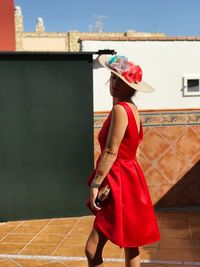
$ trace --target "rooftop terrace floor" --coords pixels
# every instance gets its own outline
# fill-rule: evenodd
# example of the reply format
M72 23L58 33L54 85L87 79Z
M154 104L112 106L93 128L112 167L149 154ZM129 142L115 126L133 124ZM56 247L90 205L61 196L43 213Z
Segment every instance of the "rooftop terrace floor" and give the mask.
M42 219L38 220L16 221L0 223L0 266L5 267L49 267L86 267L87 263L84 253L84 246L92 226L94 216L85 216L83 217L64 218ZM183 212L161 211L156 213L159 225L161 235L161 239L159 242L145 246L140 248L142 267L179 267L181 266L188 267L200 265L200 211L185 211ZM108 241L105 247L103 256L106 262L104 267L120 267L124 266L124 251L117 246Z

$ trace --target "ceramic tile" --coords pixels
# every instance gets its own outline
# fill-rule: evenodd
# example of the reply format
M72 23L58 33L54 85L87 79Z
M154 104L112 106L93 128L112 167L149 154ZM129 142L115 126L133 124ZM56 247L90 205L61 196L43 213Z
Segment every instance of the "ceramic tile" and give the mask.
M186 228L187 229L183 229L177 228L179 229L160 229L161 239L166 239L166 238L170 239L171 238L186 239L191 240L191 237L190 230Z
M200 125L193 125L192 128L194 131L197 131L195 132L200 134Z
M61 261L68 267L88 267L88 265L86 261Z
M53 243L58 244L64 239L65 235L66 234L44 234L42 233L38 235L30 242L33 243Z
M47 225L60 225L73 226L76 222L77 224L78 219L76 218L57 218L59 219L54 219Z
M183 264L185 265L179 264L175 265L177 264L173 264L169 263L171 264L141 264L141 267L193 267L193 265L187 265Z
M73 226L74 225L49 225L40 233L44 234L48 234L46 233L53 234L66 234L70 232Z
M42 219L40 220L28 220L24 222L22 226L24 227L33 226L38 226L43 227L50 223L52 220L50 219Z
M43 265L40 265L40 267L65 267L67 266L63 263L58 261L52 261L54 262L50 262Z
M195 227L199 226L199 222L197 221L190 221L187 223L191 226L189 227Z
M169 114L163 114L162 116L161 123L162 125L166 125L170 124L172 125L181 124L185 124L185 123L187 119L187 117L183 114L173 114L167 113Z
M156 131L152 131L145 136L144 140L145 141L141 143L140 148L142 152L148 159L154 161L152 160L159 159L169 148L169 143L168 145L165 141L164 143L163 140L161 136Z
M184 126L179 126L175 125L177 126L166 127L168 126L158 127L157 129L159 132L164 138L164 140L165 140L172 145L174 145L176 141L176 139L180 137L184 132L186 129L186 127Z
M19 244L11 243L13 244L4 243L0 243L0 253L3 254L17 254L21 249L25 247L25 244Z
M105 265L105 267L124 267L125 265L125 263L121 262L116 262L118 263L114 262L106 262Z
M29 244L20 251L19 254L24 255L51 255L51 253L55 250L58 245L56 244L33 244L31 243Z
M29 233L30 234L36 234L40 232L45 226L36 225L22 226L24 225L17 227L13 232L12 230L12 234L16 233L23 234L23 233L25 234Z
M182 230L188 229L188 223L185 221L162 221L160 228L163 229L184 229Z
M152 259L173 260L199 261L199 243L200 239L199 235L200 231L199 222L199 212L162 212L156 211L156 216L161 225L160 231L161 233L161 241L141 248L142 259ZM26 255L51 255L53 254L59 256L84 256L84 252L85 242L88 236L87 232L90 228L94 220L94 216L86 216L78 218L74 233L70 233L68 237L66 234L45 233L41 232L38 236L37 243L32 242L28 245L24 244L19 244L20 239L14 239L15 235L21 238L23 237L25 241L29 242L26 238L35 234L24 233L26 234L17 234L13 233L8 235L9 240L16 243L10 244L0 243L0 250L3 253ZM104 250L104 257L123 257L123 249L120 249L112 243L109 240ZM48 225L56 228L68 226L73 226L72 222L68 224L67 219L63 218L64 219L54 225ZM59 243L58 237L64 237L64 241L58 246L57 240ZM21 265L24 267L40 266L36 264L32 266L29 260L30 265L23 265L23 259ZM69 264L69 266L79 266L76 261ZM87 262L78 262L83 266ZM20 263L19 258L18 260L13 260ZM190 237L190 230L193 238ZM30 231L31 225L29 225L28 227ZM9 245L6 247L1 246L2 245ZM33 225L35 228L37 225ZM22 247L16 245L22 245Z
M159 249L158 258L160 260L182 260L193 261L193 255L192 250L182 249L176 249L172 248L164 249L165 248L161 249L161 248Z
M149 169L151 168L152 164L148 159L146 159L142 153L143 152L139 152L139 156L137 158L140 165L144 173L146 174Z
M200 221L200 211L198 212L193 212L188 214L189 223L195 222L199 223Z
M156 204L158 200L157 195L158 189L157 185L148 185L148 189L150 194L151 200L154 206Z
M177 182L185 173L187 169L187 162L185 158L176 150L173 148L171 148L157 163L160 170L162 170L163 175L164 175L172 182Z
M1 244L3 241L3 243L7 242L8 243L27 243L31 241L35 236L35 234L8 234L6 237L1 240Z
M1 241L7 234L8 233L3 233L1 234L0 235L0 243Z
M19 265L15 262L11 260L7 259L3 259L5 260L0 261L0 267L19 267Z
M109 114L109 112L105 113L100 115L101 114L95 114L94 117L94 127L97 128L101 128L104 122L108 116Z
M200 250L193 250L193 260L197 262L200 262Z
M168 221L188 221L188 216L186 212L165 212L163 215L163 220Z
M191 225L193 226L190 225L191 232L192 238L193 240L200 239L200 225Z
M200 239L194 239L193 238L192 243L193 250L198 250L200 254Z
M0 234L8 233L13 231L17 226L12 226L4 224L0 226Z
M77 235L73 236L75 235L71 235L67 236L63 241L62 244L63 246L72 245L72 246L74 245L83 246L85 245L88 238L88 235L84 235L80 236Z
M91 215L87 215L87 216L80 217L79 223L84 222L88 223L89 222L90 223L94 220L95 216Z
M199 125L200 121L200 117L199 112L192 112L188 114L187 115L187 123L189 124L194 123L198 123Z
M141 267L184 267L182 266L178 265L180 266L175 265L171 265L170 263L170 265L162 264L148 264L150 263L147 264L141 263Z
M80 227L78 226L82 227L85 227L90 226L91 227L93 223L93 220L89 219L83 219L79 220L79 221L76 225L75 227Z
M75 246L69 245L71 246L65 246L61 244L61 246L60 246L54 251L53 256L71 256L73 255L74 257L85 256L85 246Z
M165 239L161 239L160 242L160 246L161 250L163 248L167 248L188 249L192 250L192 241L188 239L187 240L183 239L172 238L168 239L167 238Z
M24 221L7 221L9 222L5 222L4 225L9 226L16 227L24 223ZM0 224L1 226L1 222Z
M190 160L190 161L192 165L193 166L197 164L200 164L200 151L197 152L197 153L193 155L193 156Z
M159 116L155 116L157 115L150 113L152 114L145 115L147 116L142 116L142 122L144 126L157 125L159 126L161 122L161 117Z
M155 193L154 191L154 197L156 198L157 202L163 197L173 188L173 184L169 183L165 183L167 184L159 184L157 185L157 189Z
M159 210L155 210L155 214L157 219L162 219L163 216L163 212Z
M91 233L92 224L90 223L91 224L87 224L83 225L85 224L80 225L82 224L77 224L73 229L71 232L71 235L79 236L80 235L89 235L90 231Z
M156 185L158 186L164 184L168 184L169 182L162 174L161 172L152 167L150 167L146 173L146 180L148 185Z
M26 267L35 267L40 266L44 264L50 262L47 260L35 260L29 259L31 260L27 259L15 259L14 261L21 265L21 266Z
M199 147L200 141L200 135L193 131L191 127L188 127L187 129L181 137L177 140L176 144L176 148L180 151L181 151L184 156L185 154L187 158L192 159L195 155L197 152L200 157ZM187 144L187 145L184 144L188 143Z

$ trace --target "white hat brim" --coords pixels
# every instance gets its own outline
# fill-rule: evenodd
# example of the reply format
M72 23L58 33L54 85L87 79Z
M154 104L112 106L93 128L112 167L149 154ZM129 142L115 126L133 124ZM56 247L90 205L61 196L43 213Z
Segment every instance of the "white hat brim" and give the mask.
M123 80L126 84L127 84L132 88L139 91L147 93L155 91L155 89L151 86L145 82L143 81L136 83L134 82L130 83L130 82L126 80L126 78L117 72L110 68L107 64L109 57L106 55L100 55L98 58L99 63L104 67L108 69L113 73Z

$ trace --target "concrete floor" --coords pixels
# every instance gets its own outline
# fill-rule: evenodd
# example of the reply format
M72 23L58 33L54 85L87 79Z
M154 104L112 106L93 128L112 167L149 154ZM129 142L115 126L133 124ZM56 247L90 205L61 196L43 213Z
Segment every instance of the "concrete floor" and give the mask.
M15 221L4 223L0 223L0 266L5 267L14 267L18 266L25 267L62 267L66 266L71 267L87 267L84 252L84 246L91 228L93 221L93 216L84 216L86 217L59 218L24 221ZM175 212L156 212L157 217L161 234L161 239L159 242L145 246L140 248L140 252L142 261L142 267L167 267L175 267L181 266L188 267L200 265L200 211ZM104 267L111 266L120 267L124 266L124 251L109 241L105 247L103 256L106 262Z

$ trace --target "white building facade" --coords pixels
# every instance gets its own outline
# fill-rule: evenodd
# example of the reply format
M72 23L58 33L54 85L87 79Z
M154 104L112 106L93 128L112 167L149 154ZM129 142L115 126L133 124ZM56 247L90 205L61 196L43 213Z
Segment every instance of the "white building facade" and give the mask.
M200 39L196 38L197 39L183 40L178 39L176 40L165 37L160 40L150 40L150 38L141 40L131 40L128 38L122 41L88 40L82 40L82 51L96 51L104 49L111 49L116 51L118 55L123 55L127 57L142 68L143 72L143 80L152 85L156 90L152 93L144 93L138 92L134 100L139 109L146 110L179 109L194 109L200 107ZM112 105L112 100L109 94L109 81L108 83L110 72L103 68L96 68L94 63L94 111L106 111L111 109Z

